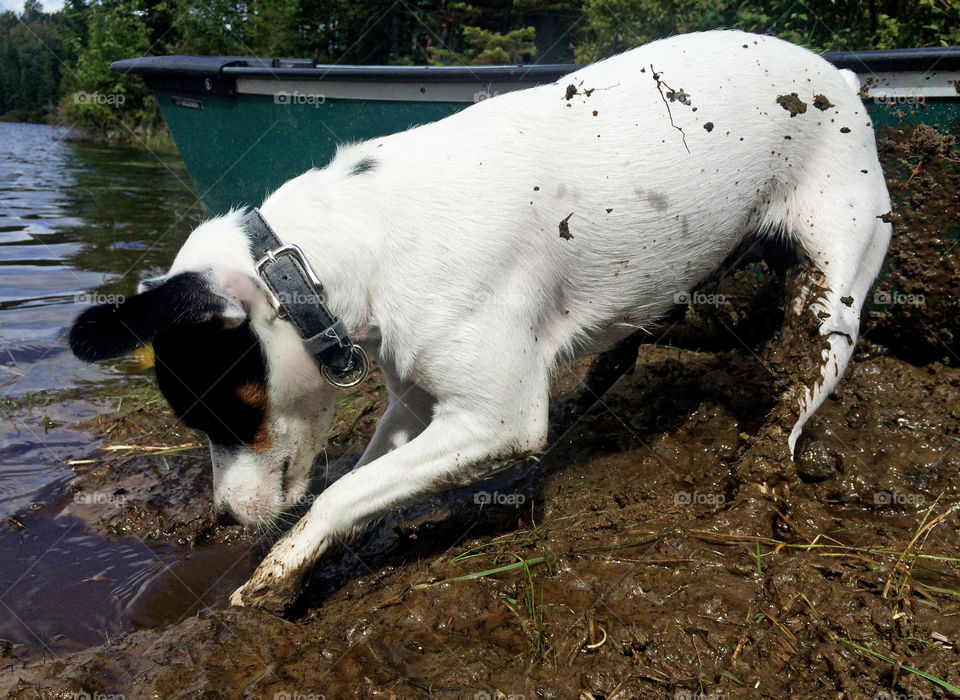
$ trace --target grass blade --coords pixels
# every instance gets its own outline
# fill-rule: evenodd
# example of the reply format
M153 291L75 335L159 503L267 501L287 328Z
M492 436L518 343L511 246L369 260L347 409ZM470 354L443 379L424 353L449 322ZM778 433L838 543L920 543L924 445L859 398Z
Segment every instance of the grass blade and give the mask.
M507 565L472 573L431 582L416 584L411 587L413 589L422 589L436 586L441 584L474 579L520 568L532 566L547 561L550 556L544 556L526 560L521 560Z
M955 694L960 695L960 688L957 687L943 680L922 671L913 668L904 664L900 664L899 668L924 678L937 684L947 690ZM849 645L861 651L891 664L897 667L898 662L886 656L846 639L838 637L839 641Z

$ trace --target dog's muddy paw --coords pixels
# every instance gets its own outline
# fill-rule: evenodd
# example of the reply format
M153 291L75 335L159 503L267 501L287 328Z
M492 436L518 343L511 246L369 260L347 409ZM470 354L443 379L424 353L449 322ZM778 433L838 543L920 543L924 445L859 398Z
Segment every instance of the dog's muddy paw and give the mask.
M230 596L230 606L254 608L282 617L295 605L302 589L302 584L299 580L293 581L289 579L273 579L265 581L258 581L256 576L239 588Z
M243 598L245 587L241 586L231 594L230 599L230 605L234 607L244 607L245 604Z

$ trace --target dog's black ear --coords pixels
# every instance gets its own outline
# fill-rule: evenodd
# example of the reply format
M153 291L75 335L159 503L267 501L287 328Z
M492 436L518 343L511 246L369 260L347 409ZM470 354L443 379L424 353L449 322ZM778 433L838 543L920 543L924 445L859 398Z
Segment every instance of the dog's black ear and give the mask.
M145 279L138 284L137 292L140 293L156 288L169 279L165 276L161 275L161 276Z
M163 282L114 304L101 304L84 310L73 323L69 333L69 345L74 354L83 361L90 362L121 357L150 342L159 334L177 326L204 322L223 315L229 304L228 299L214 290L208 277L198 272L186 272L172 276Z

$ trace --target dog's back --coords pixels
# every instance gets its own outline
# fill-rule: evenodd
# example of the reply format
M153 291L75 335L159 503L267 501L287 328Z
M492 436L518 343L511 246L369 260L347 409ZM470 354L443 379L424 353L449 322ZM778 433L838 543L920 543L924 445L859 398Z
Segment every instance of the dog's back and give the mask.
M416 308L433 289L444 297L434 301L454 314L472 313L482 300L499 300L497 314L522 314L550 352L596 347L656 321L674 305L676 297L707 277L746 235L758 231L785 235L807 254L842 255L841 265L859 266L864 248L876 235L881 249L889 228L875 219L890 207L875 148L873 129L856 89L856 78L808 51L778 39L731 31L716 31L664 39L589 66L553 84L486 100L442 121L344 149L325 174L329 177L368 157L377 167L363 178L334 180L316 188L336 206L338 185L348 196L390 201L380 227L390 235L376 242L419 280L415 287L399 276L393 294ZM458 281L453 299L444 281L455 268ZM872 257L863 275L872 279L880 260ZM440 318L432 333L447 334L446 320Z

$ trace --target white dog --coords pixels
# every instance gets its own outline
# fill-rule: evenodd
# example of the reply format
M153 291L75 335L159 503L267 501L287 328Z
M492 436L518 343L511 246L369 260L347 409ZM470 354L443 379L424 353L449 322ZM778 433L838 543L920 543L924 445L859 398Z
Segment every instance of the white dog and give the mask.
M548 382L559 360L604 348L668 315L677 297L705 279L746 237L781 237L822 274L816 308L823 338L820 379L802 390L788 438L791 454L804 423L833 389L853 353L862 305L888 246L890 204L869 119L858 95L858 78L804 49L773 38L732 31L715 31L660 40L576 71L558 82L489 99L433 124L342 148L326 168L309 171L278 188L253 215L235 211L198 226L180 250L168 274L119 306L87 309L72 328L71 347L84 360L111 358L154 340L159 385L179 414L211 436L216 506L247 524L270 519L303 497L331 422L339 384L364 367L360 348L375 357L386 379L391 403L357 467L321 493L303 518L276 545L231 602L279 609L295 597L311 568L333 545L356 534L367 522L425 494L484 478L516 456L541 450L548 432ZM297 244L305 260L289 249L275 255L322 284L321 296L263 281L256 263L274 264L250 241L268 229L284 244ZM290 315L297 302L328 312L337 366L323 371L314 356L331 350Z

